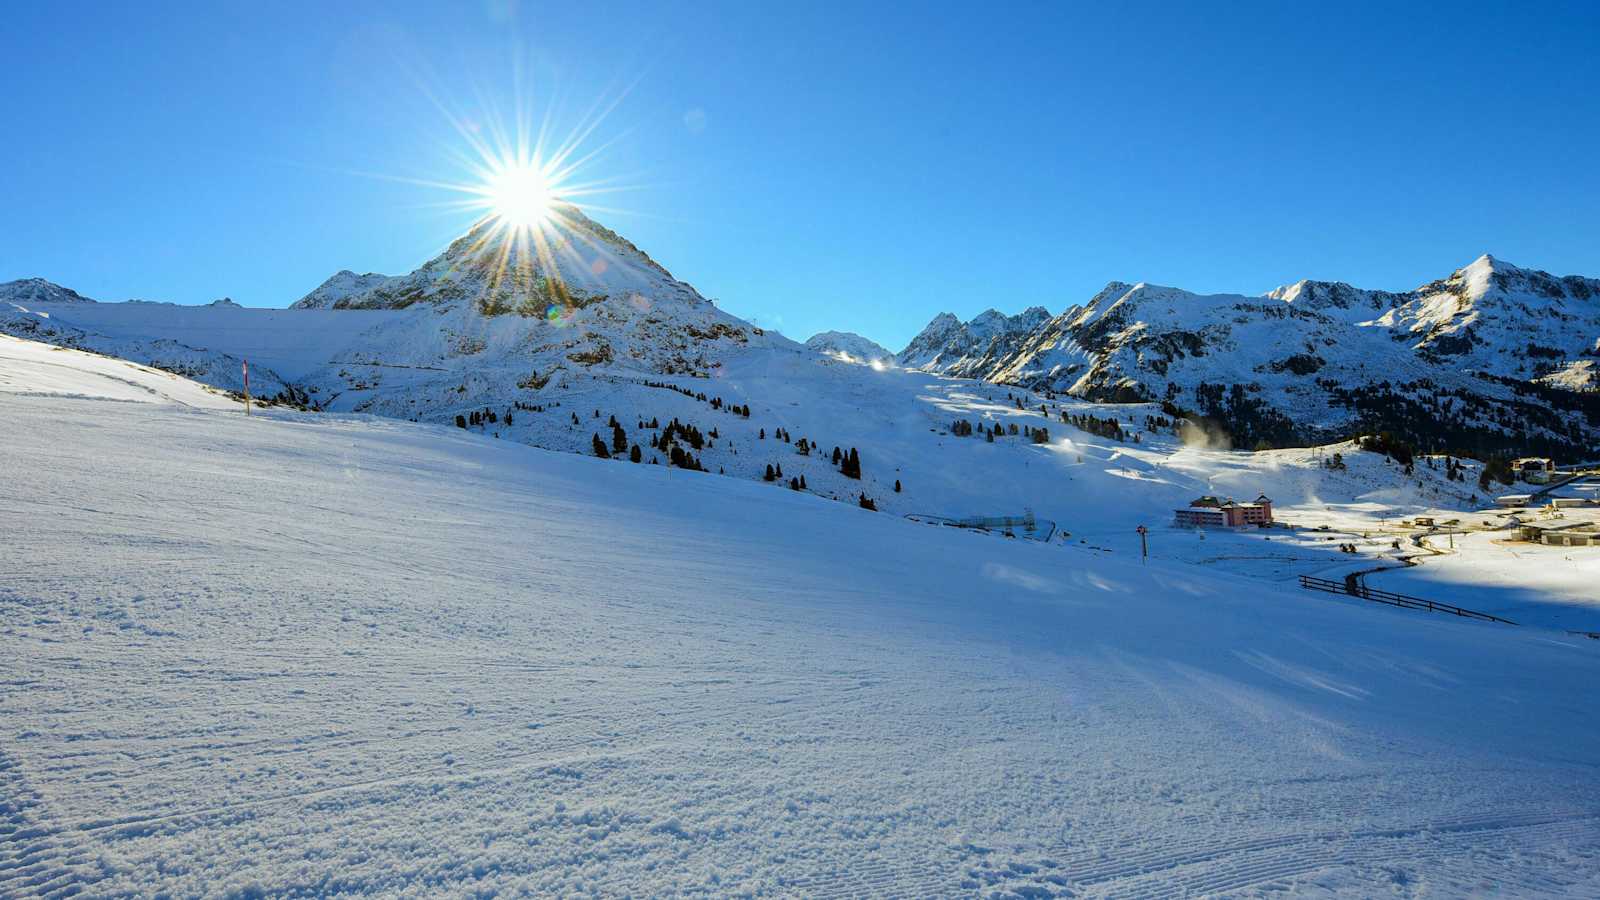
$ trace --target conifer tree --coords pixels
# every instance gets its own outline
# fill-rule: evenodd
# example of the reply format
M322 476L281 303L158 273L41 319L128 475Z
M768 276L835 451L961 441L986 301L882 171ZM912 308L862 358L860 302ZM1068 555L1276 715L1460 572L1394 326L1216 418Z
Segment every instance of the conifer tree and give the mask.
M845 457L840 469L841 474L854 479L860 479L861 473L859 456L856 448L852 448L847 457Z
M595 433L592 438L592 447L595 456L602 458L609 458L610 454L604 441Z
M899 493L903 490L902 489L901 482L897 479L894 485L894 492Z
M642 459L642 451L640 446L636 443L633 445L629 454L630 461L633 463L640 463Z

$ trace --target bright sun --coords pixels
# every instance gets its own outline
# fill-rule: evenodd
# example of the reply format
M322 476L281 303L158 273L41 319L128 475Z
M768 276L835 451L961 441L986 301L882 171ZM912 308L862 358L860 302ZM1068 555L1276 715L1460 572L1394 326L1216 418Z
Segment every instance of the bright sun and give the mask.
M489 178L485 191L496 217L506 224L519 228L533 228L544 222L549 214L554 197L545 173L536 165L525 164L503 167Z

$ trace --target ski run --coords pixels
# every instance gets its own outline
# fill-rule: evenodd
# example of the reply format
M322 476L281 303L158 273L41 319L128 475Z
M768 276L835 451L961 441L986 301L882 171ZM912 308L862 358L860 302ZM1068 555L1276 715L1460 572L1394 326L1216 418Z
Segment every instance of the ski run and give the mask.
M350 411L245 410L231 394L122 359L0 336L0 895L11 896L1080 896L1600 896L1600 729L1593 712L1600 642L1567 632L1593 620L1594 567L1574 548L1541 548L1513 569L1468 551L1511 555L1499 532L1466 529L1421 566L1373 577L1373 585L1505 613L1515 628L1299 590L1294 576L1386 562L1396 520L1434 511L1477 526L1475 468L1465 482L1352 446L1252 453L1202 449L1154 431L1138 444L1098 436L1059 417L1114 413L1130 428L1154 408L1093 406L985 385L794 351L680 383L689 393L598 377L503 429L432 424ZM633 445L673 418L734 436L699 454L709 473L581 453L614 416ZM1170 526L1172 511L1200 493L1251 496L1271 493L1290 528L1206 535ZM1059 529L1046 543L907 519L1018 512L1026 504ZM862 449L862 479L846 478L819 456L777 455L774 429ZM1049 427L1048 442L952 435L955 421ZM809 477L806 491L756 477L770 461ZM698 391L754 408L748 421L696 399ZM1148 523L1152 555L1142 563L1131 529ZM1502 592L1473 567L1520 582ZM1353 563L1327 542L1362 544Z

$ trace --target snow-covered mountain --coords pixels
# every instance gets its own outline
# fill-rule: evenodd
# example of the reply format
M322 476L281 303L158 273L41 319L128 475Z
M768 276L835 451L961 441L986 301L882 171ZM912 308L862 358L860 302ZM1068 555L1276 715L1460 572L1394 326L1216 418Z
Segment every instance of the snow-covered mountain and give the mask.
M805 342L806 347L816 352L854 362L869 363L895 360L895 354L875 342L856 333L836 331L826 331L814 335Z
M53 283L43 278L35 277L0 283L0 303L14 302L25 303L92 303L97 302L72 290Z
M733 355L758 350L800 351L797 344L725 313L629 242L571 207L559 207L535 233L513 232L485 220L416 270L403 276L336 274L288 310L242 310L231 303L200 307L142 303L68 305L52 298L76 294L48 283L28 288L26 296L44 299L0 304L0 331L131 359L231 389L241 387L238 372L243 359L253 360L253 388L271 397L291 378L312 404L327 409L371 412L412 419L451 421L460 411L527 401L546 388L557 391L569 377L594 376L642 381L661 376L709 377Z
M1549 276L1484 256L1446 278L1403 292L1364 290L1339 282L1303 280L1260 295L1200 295L1170 287L1112 282L1088 301L1054 316L1039 306L1010 317L992 309L967 322L941 313L895 358L902 367L1102 401L1163 403L1168 416L1204 417L1239 446L1307 445L1385 429L1423 447L1485 457L1488 453L1581 455L1600 442L1600 279ZM0 331L129 358L235 390L243 359L257 367L258 392L324 408L432 421L590 390L597 381L643 385L667 377L713 378L732 370L767 373L790 370L802 347L722 311L627 240L568 206L534 234L509 234L485 220L415 271L401 276L338 272L288 310L81 302L71 290L35 279L6 286L13 300L0 305ZM827 332L811 338L809 349L853 361L883 358L883 348L854 334Z
M930 369L1105 401L1159 400L1212 417L1246 443L1297 443L1340 436L1356 428L1395 431L1427 445L1482 450L1533 448L1569 453L1600 438L1600 404L1582 390L1594 385L1594 357L1600 356L1600 280L1522 269L1486 255L1443 279L1407 292L1362 290L1340 282L1301 281L1260 295L1200 295L1170 287L1113 282L1088 301L1043 322L1001 359L988 352L902 359ZM953 333L953 317L940 317L923 335Z
M1051 317L1044 307L1032 307L1014 316L1008 316L992 308L964 323L951 313L939 313L896 357L900 365L960 377L984 377L984 373L1015 353L1022 341Z
M417 305L442 306L469 304L487 316L511 313L529 317L544 317L553 306L581 308L614 300L655 304L670 301L699 305L709 303L690 286L678 280L628 240L592 220L574 206L563 204L552 210L547 221L528 232L506 228L487 217L440 254L407 275L393 277L340 271L295 304L295 308L396 309Z
M368 292L391 280L394 277L375 273L358 274L349 270L342 270L330 277L315 289L290 306L295 309L321 309L332 308L351 297Z

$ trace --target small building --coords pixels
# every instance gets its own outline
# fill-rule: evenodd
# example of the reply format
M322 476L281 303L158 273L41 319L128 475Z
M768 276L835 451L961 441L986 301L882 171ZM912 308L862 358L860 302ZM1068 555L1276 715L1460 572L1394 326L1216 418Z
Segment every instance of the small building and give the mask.
M1540 484L1548 483L1553 476L1555 467L1552 459L1538 457L1528 457L1514 460L1511 465L1512 473L1523 482Z
M1553 546L1600 546L1600 525L1592 523L1568 524L1556 527L1524 524L1517 527L1518 536L1521 540Z
M1532 501L1532 494L1508 494L1497 497L1495 501L1496 505L1505 508L1515 508L1526 507L1530 505Z
M1175 510L1174 517L1175 524L1181 527L1205 528L1210 527L1241 527L1253 525L1262 526L1272 523L1272 500L1262 493L1254 502L1241 503L1230 498L1222 499L1208 495L1196 499L1186 508Z
M1588 507L1597 505L1595 500L1591 498L1579 497L1556 497L1551 499L1550 503L1552 507L1559 509Z
M1414 520L1414 525L1417 527L1425 527L1430 528L1435 527L1435 520L1433 517L1423 516L1417 516Z

